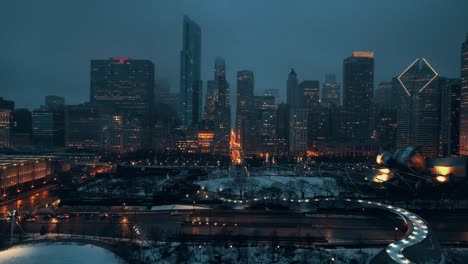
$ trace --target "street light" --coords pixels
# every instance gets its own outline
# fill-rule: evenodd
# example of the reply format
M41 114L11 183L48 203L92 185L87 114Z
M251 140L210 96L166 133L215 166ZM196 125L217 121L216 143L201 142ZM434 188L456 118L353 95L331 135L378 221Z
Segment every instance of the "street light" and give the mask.
M397 231L399 230L398 227L395 227L394 230L395 231L394 234L394 239L396 242L397 238Z

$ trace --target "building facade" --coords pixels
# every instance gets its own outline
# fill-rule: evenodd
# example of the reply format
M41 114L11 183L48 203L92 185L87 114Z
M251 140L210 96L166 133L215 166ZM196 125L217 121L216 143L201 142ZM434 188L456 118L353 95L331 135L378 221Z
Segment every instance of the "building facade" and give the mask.
M93 105L100 113L124 115L134 116L142 119L142 121L149 119L154 100L154 64L148 60L135 60L127 58L111 58L107 60L91 60L91 84L90 101Z
M459 150L460 146L459 142L460 138L460 91L461 86L460 79L453 79L440 77L439 81L441 89L441 122L440 129L441 129L439 149L439 156L444 157L452 156L453 157L459 155Z
M62 110L65 106L65 98L63 97L51 95L45 97L45 106L47 109L56 110Z
M363 140L370 140L372 135L373 127L373 120L374 116L373 112L374 102L374 52L364 51L354 51L351 57L349 57L344 60L343 76L343 103L344 107L354 114L353 121L352 138Z
M336 80L336 75L334 74L326 74L325 78L325 82L323 83L322 90L321 101L328 106L337 106L341 104L341 88L340 84L341 83Z
M468 155L468 34L467 32L465 40L462 44L461 49L461 87L460 108L460 155L464 155L464 156Z
M200 75L201 71L201 27L187 16L184 16L183 21L183 48L180 54L180 94L179 111L183 126L192 126L200 123L202 116L202 83Z
M299 90L303 92L302 98L303 102L299 104L305 107L311 109L316 109L320 102L320 85L319 81L311 80L303 80L299 85L300 89Z
M27 109L16 109L12 114L11 124L11 128L10 141L12 146L24 146L32 144L32 112Z
M299 107L304 107L304 94L303 90L300 89L298 78L296 73L293 68L291 71L288 76L287 85L287 104L291 106L290 107L294 108Z
M248 70L245 70L237 72L237 98L236 121L236 132L237 140L241 145L241 147L246 154L254 152L254 139L255 133L254 129L255 125L254 112L254 73Z
M67 106L65 110L65 144L67 148L86 149L94 149L96 150L101 148L102 129L100 117L96 110L88 104L82 104L84 105Z
M45 147L65 147L65 123L64 112L60 111L50 110L42 108L33 111L32 116L32 140L34 145Z
M295 157L301 157L307 155L308 141L308 121L309 109L305 108L291 108L290 110L289 125L290 123L289 132L289 155Z
M397 122L398 126L396 132L396 147L400 148L412 145L417 147L421 147L421 150L425 156L432 157L437 157L439 154L440 132L441 120L440 116L441 106L441 98L442 92L439 83L438 74L425 58L420 59L418 58L403 71L398 77L398 99Z

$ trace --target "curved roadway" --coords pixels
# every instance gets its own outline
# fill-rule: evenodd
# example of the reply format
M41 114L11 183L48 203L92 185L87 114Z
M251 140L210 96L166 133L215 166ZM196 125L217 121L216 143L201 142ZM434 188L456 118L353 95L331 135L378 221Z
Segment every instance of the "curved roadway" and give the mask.
M404 251L406 248L417 244L423 241L428 236L429 232L428 226L422 218L415 214L405 209L377 202L358 200L356 201L360 203L369 206L383 209L388 210L398 215L403 218L410 228L406 235L400 240L392 243L387 246L385 250L389 257L397 263L401 263L405 264L409 263L413 263L405 256ZM412 223L410 225L407 223Z
M430 231L426 222L419 216L405 209L382 203L362 200L356 200L361 206L377 208L389 211L394 213L401 217L406 223L408 227L408 231L403 238L388 245L385 250L386 254L395 262L405 264L414 263L405 254L404 250L407 248L418 244L425 240L428 236ZM250 202L247 200L235 200L221 198L221 199L230 202L239 203ZM317 201L320 199L306 199L304 200L291 200L291 202L297 201L302 202ZM337 200L332 198L327 198L324 200ZM442 261L442 254L440 254L441 258L437 262ZM348 199L345 201L351 202L354 200ZM262 200L261 199L255 198L254 201ZM264 197L263 199L267 199L269 197Z

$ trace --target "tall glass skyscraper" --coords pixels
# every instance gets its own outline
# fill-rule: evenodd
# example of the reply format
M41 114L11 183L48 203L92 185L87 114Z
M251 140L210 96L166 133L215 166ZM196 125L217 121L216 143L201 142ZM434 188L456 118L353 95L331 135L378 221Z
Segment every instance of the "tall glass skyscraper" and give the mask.
M237 72L237 98L236 121L236 134L238 142L240 142L243 149L245 153L248 153L254 151L254 145L253 138L255 131L251 131L254 127L253 115L254 101L254 73L248 70L245 70Z
M439 156L439 147L441 119L440 117L441 105L441 91L438 78L438 74L424 58L417 59L400 74L397 79L398 83L397 87L398 93L397 121L398 125L396 133L396 148L405 147L409 145L420 147L425 156L434 157Z
M230 128L231 122L230 104L228 103L229 93L229 84L226 80L225 62L223 58L217 56L214 66L214 80L208 81L207 93L204 117L204 128L212 130L214 132L213 141L213 150L214 154L229 155Z
M179 105L182 124L187 127L189 126L196 125L201 121L202 113L202 83L200 75L201 69L201 27L187 16L184 16L183 21L183 48L180 57L180 100Z
M343 105L348 111L352 113L352 120L350 120L353 125L351 138L369 140L371 136L373 128L374 86L374 52L366 51L354 51L351 57L344 59L343 79Z
M461 82L460 115L460 155L468 155L468 34L467 32L465 42L462 43L461 52Z
M291 71L288 76L287 83L287 103L291 108L302 107L303 107L304 97L304 95L303 90L300 90L299 83L296 72L292 68Z
M154 99L154 64L148 60L135 60L127 58L113 58L106 60L91 60L91 83L90 102L101 112L111 114L120 114L136 116L140 117L145 122L149 121L150 114Z

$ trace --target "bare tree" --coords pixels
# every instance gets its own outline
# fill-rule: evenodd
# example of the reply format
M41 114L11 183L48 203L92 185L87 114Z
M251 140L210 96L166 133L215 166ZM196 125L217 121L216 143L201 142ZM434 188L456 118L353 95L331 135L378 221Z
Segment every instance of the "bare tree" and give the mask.
M246 187L246 191L251 197L255 197L255 195L258 191L259 185L260 185L259 181L254 179L248 178L247 181L248 183Z
M297 188L296 190L295 182L293 181L288 181L286 184L285 189L284 187L284 192L287 197L288 201L288 205L290 205L292 198L293 200L296 196L296 194Z
M249 182L247 179L247 177L241 176L237 176L231 181L230 185L233 186L231 187L237 190L239 194L239 198L242 199L243 199L243 195L249 183Z
M301 199L305 199L305 193L310 186L310 184L306 181L303 179L301 179L297 181L296 180L295 185L296 187L299 191L301 195Z

